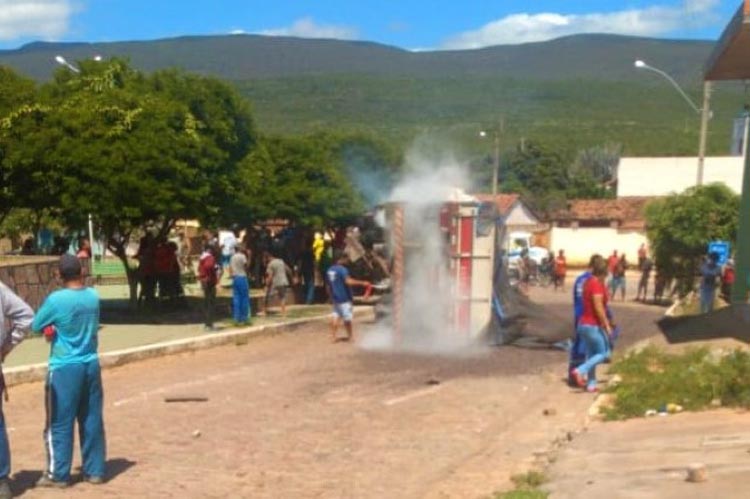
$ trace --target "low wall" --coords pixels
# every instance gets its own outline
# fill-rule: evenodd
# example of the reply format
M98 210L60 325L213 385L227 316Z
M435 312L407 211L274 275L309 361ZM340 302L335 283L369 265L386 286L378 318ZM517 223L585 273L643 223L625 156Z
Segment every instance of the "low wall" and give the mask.
M555 227L551 230L550 239L550 247L555 253L559 250L565 250L566 255L569 266L586 266L592 254L598 253L607 258L615 249L620 254L626 254L629 264L634 265L637 261L638 250L642 244L647 244L647 238L644 233L635 231L619 231L613 228L563 228Z
M22 298L35 310L39 308L46 297L60 286L59 281L56 276L60 257L54 256L1 256L0 261L0 280ZM90 269L89 261L82 261L84 267ZM92 285L90 277L86 284Z
M56 272L59 259L55 257L5 256L0 258L0 280L17 294L36 310L41 304L48 294L59 287L56 277Z

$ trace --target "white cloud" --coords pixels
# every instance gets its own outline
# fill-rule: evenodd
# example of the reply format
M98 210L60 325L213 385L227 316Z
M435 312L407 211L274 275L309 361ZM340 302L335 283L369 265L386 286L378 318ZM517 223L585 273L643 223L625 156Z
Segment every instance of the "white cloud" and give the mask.
M68 30L69 21L73 11L73 6L69 0L0 0L0 40L11 40L23 37L37 37L45 39L55 39L65 34Z
M286 36L306 38L347 39L345 40L356 39L359 35L356 28L345 26L318 24L311 17L306 17L295 21L291 26L260 31L258 34L270 36Z
M487 24L476 30L468 31L449 38L441 47L447 49L470 49L503 44L513 44L542 41L568 35L584 33L601 33L643 36L662 36L678 29L693 28L707 25L715 20L714 8L719 4L719 0L685 0L680 6L655 6L642 9L632 9L603 13L594 13L575 15L552 13L529 14L525 13L513 14Z

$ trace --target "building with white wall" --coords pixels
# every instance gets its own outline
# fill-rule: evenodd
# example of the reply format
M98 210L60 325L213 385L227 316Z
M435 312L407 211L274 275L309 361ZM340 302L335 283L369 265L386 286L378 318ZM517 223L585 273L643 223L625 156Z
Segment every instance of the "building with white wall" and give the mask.
M625 157L620 160L617 176L617 198L640 196L664 196L674 193L679 193L696 185L698 168L698 157ZM720 182L725 184L737 194L741 193L743 169L743 158L738 156L728 156L724 157L705 157L703 183L707 184Z
M633 197L622 199L573 200L568 202L566 208L553 213L550 218L551 225L549 238L550 250L555 251L564 250L570 265L586 265L592 254L597 253L607 256L615 250L627 256L630 262L636 262L638 250L642 244L647 244L645 225L645 206L654 198L648 197Z
M513 193L504 193L493 196L489 194L477 194L476 198L483 202L494 202L508 232L521 231L533 233L541 232L547 230L548 226L542 222L534 212L524 203L519 194Z

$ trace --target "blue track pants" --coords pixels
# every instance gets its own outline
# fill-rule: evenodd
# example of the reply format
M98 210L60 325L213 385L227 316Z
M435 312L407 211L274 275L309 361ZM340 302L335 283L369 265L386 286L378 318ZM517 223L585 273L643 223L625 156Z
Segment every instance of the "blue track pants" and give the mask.
M83 472L85 476L104 478L105 471L106 449L103 419L103 391L100 366L98 360L85 363L79 363L56 367L49 372L46 387L47 424L44 433L44 437L48 460L47 473L55 481L69 481L72 462L74 435L74 424L78 422Z

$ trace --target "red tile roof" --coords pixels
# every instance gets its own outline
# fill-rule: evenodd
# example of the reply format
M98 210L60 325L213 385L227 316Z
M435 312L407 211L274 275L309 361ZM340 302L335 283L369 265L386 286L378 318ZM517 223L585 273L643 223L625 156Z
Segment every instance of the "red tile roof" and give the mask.
M656 198L650 197L627 197L629 198L584 200L568 200L566 209L559 210L551 214L550 219L554 221L619 221L622 228L640 229L645 227L645 209L647 204Z
M520 195L516 193L510 193L506 194L499 194L495 195L494 200L500 215L503 216L507 215L512 209L516 202L520 200ZM482 202L493 202L493 194L478 194L474 196Z

